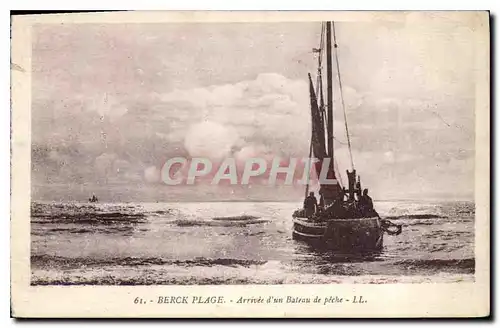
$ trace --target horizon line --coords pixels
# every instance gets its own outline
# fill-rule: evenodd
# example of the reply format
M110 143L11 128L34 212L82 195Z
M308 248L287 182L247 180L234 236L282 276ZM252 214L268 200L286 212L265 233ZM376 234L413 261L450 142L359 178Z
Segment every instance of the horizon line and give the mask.
M99 201L98 203L102 204L123 203L232 203L283 203L302 202L302 199L294 200L267 200L253 199L245 200L237 199L235 200L224 199L220 200L168 200L156 201L152 200L148 201L120 201L116 200L110 201ZM470 202L475 203L475 199L463 198L454 199L434 198L397 198L393 199L373 199L374 202L407 202L411 201L420 202L424 201L431 202ZM39 202L49 202L72 203L89 203L89 200L48 200L36 199L38 200L31 199L30 203Z

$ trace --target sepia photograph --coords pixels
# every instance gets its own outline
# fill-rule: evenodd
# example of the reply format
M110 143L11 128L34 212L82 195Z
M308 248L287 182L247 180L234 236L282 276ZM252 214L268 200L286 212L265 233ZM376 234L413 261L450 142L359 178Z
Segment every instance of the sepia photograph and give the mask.
M128 286L226 286L299 285L320 290L324 286L422 286L479 286L487 290L489 254L489 17L487 12L376 12L361 14L297 16L275 13L272 19L236 19L236 14L226 13L227 19L195 19L146 20L120 19L69 19L73 16L104 17L99 14L32 15L27 43L13 34L13 41L25 42L30 54L29 62L12 55L13 100L16 91L15 80L29 77L20 111L13 102L13 133L24 131L22 142L13 143L13 181L26 180L16 194L24 217L14 217L29 233L22 239L28 249L18 261L26 262L26 288L58 288ZM322 303L375 303L376 299L360 294L320 300L287 293L273 299L259 296L229 298L162 294L158 297L135 295L135 303ZM29 160L17 165L17 156ZM15 166L24 167L16 177Z

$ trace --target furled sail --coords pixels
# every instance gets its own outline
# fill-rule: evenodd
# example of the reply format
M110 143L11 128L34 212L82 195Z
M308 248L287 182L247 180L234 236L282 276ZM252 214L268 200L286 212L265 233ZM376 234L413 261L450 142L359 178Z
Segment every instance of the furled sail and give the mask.
M340 186L338 185L333 167L333 159L327 153L325 135L325 123L321 112L318 106L318 101L310 74L309 75L310 97L311 107L312 129L312 149L314 157L318 160L315 164L315 170L318 176L326 177L329 183L321 183L320 192L326 203L330 203L337 198L341 191ZM326 174L321 172L323 165L324 159L328 159L329 163Z
M312 126L312 146L314 157L319 160L320 167L316 166L317 173L321 167L321 163L323 159L327 157L325 139L325 134L323 118L322 114L319 109L316 95L311 77L309 73L310 95L311 108Z

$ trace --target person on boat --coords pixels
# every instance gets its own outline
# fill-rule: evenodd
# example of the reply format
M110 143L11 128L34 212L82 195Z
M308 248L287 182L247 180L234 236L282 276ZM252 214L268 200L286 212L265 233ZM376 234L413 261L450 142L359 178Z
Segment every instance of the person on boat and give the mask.
M372 198L368 195L368 189L363 189L363 194L360 198L358 202L358 205L363 215L371 215L374 211L373 202Z
M318 206L316 196L315 198L314 192L310 192L309 194L304 201L304 206L306 217L311 217L316 213L317 209Z
M346 197L348 194L348 189L347 191L346 187L342 187L341 198L341 199L343 202L346 201Z
M362 196L361 193L361 187L360 178L358 175L358 179L356 183L355 192L356 190L355 195L355 199L360 200Z
M344 209L345 204L344 197L345 195L344 190L340 190L340 191L336 196L332 203L326 206L325 207L322 213L322 219L327 220L334 218L344 218L345 216L345 207Z

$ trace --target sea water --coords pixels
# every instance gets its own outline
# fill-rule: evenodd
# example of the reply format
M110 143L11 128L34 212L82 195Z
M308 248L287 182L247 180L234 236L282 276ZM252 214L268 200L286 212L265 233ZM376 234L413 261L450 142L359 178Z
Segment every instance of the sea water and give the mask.
M375 203L375 207L381 216L403 225L403 232L397 236L384 235L384 251L368 256L357 256L317 250L292 239L292 213L302 204L298 203L234 202L206 203L53 203L33 202L31 210L31 285L80 285L261 284L362 283L412 283L473 281L475 269L474 248L474 202L462 202L384 201Z

